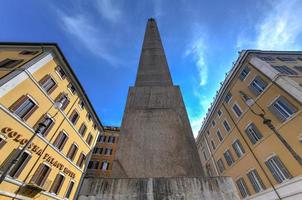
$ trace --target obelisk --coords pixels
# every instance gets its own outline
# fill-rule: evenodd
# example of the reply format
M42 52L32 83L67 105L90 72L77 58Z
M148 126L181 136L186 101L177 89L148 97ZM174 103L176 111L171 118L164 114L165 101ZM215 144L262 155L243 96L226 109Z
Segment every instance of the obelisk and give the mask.
M113 163L113 169L110 178L94 177L86 177L83 182L78 196L78 200L200 200L239 200L235 187L230 177L204 177L196 146L181 93L180 88L174 85L172 81L158 29L155 20L151 18L148 20L142 49L139 64L135 85L129 88L127 100L122 122L117 152L116 157Z
M164 177L203 176L202 167L199 158L193 135L182 96L179 86L173 85L166 58L157 25L154 19L149 19L147 23L136 79L134 87L130 87L121 127L120 137L115 161L113 165L112 177L119 177L138 178L155 177Z

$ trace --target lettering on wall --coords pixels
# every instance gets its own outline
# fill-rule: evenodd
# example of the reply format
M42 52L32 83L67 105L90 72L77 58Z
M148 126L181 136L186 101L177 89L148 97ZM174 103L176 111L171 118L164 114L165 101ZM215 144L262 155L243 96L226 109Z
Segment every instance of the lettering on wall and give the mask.
M57 168L67 175L73 178L75 178L75 173L73 172L62 164L62 163L56 160L53 156L46 152L42 158L44 158L42 159L49 163L53 166ZM28 141L28 139L23 137L23 135L15 131L11 128L7 127L1 129L1 133L2 133L8 137L6 138L12 139L12 141L16 142L22 145L26 144ZM37 145L33 143L32 143L28 146L28 150L40 156L43 154L43 149Z

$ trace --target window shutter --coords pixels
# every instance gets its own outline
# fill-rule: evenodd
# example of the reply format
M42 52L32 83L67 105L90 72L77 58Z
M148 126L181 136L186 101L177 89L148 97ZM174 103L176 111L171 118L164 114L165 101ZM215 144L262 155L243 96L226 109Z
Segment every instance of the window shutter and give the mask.
M240 141L238 139L238 144L240 148L241 149L243 154L245 153L245 151Z
M10 111L15 112L17 108L21 106L28 98L26 95L21 96L15 103L13 103L9 108L9 110L12 110Z
M289 179L293 177L292 176L288 170L278 156L276 156L273 158L278 165L280 167L281 167L282 172L284 173L285 177Z
M259 175L257 171L255 169L254 171L256 176L258 180L261 185L262 189L266 189L265 185L263 184L262 180Z
M25 120L27 120L38 108L38 107L36 104L30 111L26 113L26 115L22 118Z
M253 84L253 80L250 85L248 87L254 95L258 96L260 94L258 90L256 90L252 84Z
M48 168L47 172L43 179L41 183L42 188L43 187L51 171L51 168Z
M31 182L36 183L37 179L39 176L44 165L45 164L41 163L34 174L31 180Z
M50 191L56 193L56 191L55 191L58 186L60 177L60 174L57 174L50 190Z
M20 166L19 169L15 170L17 171L15 172L13 177L16 178L17 178L26 166L29 161L30 160L32 156L29 154L25 152L22 154L27 154L27 157L26 158ZM19 164L17 163L16 163L15 167ZM19 161L20 163L20 160Z
M57 87L58 85L55 83L49 90L47 93L50 95Z
M274 168L274 166L272 166L272 164L270 160L266 161L265 163L269 169L275 179L278 183L281 183L282 181L279 176L280 175L276 174L276 172Z
M49 75L45 75L39 82L39 85L41 86L51 77Z
M14 158L16 158L17 155L20 150L21 149L14 149L9 155L2 163L0 167L1 171L4 171L8 166Z

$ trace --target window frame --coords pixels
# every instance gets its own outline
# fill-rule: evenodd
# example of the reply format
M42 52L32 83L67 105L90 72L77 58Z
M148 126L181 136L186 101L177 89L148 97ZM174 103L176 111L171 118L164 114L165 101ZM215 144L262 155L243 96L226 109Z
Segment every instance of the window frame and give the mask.
M23 95L9 107L9 110L14 113L14 115L18 117L20 119L24 121L25 121L37 110L39 106L38 104L31 96L27 95ZM31 101L33 104L33 106L26 111L22 116L20 116L16 113L19 108L20 110L20 108L27 100Z
M242 116L243 112L243 111L238 104L238 103L235 102L232 107L232 110L236 117L239 118ZM239 113L238 115L234 108L235 107L237 107L240 112L240 116Z

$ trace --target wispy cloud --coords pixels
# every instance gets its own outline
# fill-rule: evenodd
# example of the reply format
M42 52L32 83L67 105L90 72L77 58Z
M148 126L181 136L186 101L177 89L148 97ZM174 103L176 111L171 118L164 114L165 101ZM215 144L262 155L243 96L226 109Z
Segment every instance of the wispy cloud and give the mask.
M265 50L296 50L301 48L301 43L297 42L297 41L302 34L302 25L301 21L302 17L302 1L298 0L294 0L290 1L281 1L277 2L272 0L272 9L265 15L264 19L259 22L255 27L256 31L256 36L254 39L250 39L242 36L242 35L238 38L237 45L240 48L255 48Z
M98 11L101 15L102 17L111 22L116 22L120 19L122 18L122 11L119 7L117 3L117 1L109 0L97 0L96 2L96 6Z
M119 64L119 60L116 57L109 53L108 48L105 47L108 46L108 45L106 40L102 39L102 38L103 33L99 31L101 30L95 28L96 26L84 15L79 14L79 15L72 16L68 16L62 13L60 13L60 18L62 21L62 27L66 32L67 33L71 35L79 42L88 50L93 54L103 59L107 62L115 66Z
M185 55L186 56L192 56L193 59L198 70L199 76L199 82L200 86L202 86L206 85L208 77L208 69L205 60L205 55L206 45L205 45L203 37L200 37L198 38L192 42L191 46L186 50Z

